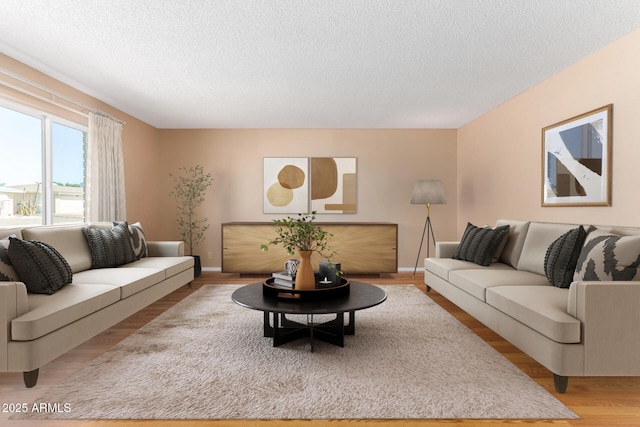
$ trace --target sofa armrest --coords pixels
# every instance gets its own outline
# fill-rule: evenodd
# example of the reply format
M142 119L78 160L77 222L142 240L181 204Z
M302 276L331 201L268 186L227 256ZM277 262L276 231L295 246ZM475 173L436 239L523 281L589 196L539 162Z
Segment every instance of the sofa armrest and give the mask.
M148 241L147 244L148 255L154 257L165 257L180 256L184 256L184 241Z
M20 316L28 311L28 303L26 286L21 282L0 282L0 368L7 371L8 363L7 344L11 339L10 332L12 320Z
M460 242L436 242L435 249L435 258L452 258L454 255L458 247Z
M569 295L568 313L581 321L582 325L582 340L585 350L585 375L640 375L640 309L640 282L634 281L616 281L582 282L578 281L571 284Z

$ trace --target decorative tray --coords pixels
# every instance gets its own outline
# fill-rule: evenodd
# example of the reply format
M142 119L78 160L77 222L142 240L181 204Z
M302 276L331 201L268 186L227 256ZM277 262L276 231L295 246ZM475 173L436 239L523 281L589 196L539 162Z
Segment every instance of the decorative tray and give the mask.
M310 301L331 299L341 297L349 294L350 290L350 284L348 280L342 277L339 285L328 287L319 287L319 283L316 283L316 289L311 289L299 290L292 288L276 285L275 286L273 277L263 281L263 295L276 298L287 299L298 299L304 301Z

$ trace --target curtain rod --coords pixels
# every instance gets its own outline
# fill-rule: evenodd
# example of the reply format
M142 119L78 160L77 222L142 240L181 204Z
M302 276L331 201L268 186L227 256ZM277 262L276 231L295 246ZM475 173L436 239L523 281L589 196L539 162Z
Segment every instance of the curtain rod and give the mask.
M81 108L81 109L110 118L122 124L126 124L124 121L120 120L105 112L78 102L65 96L55 92L39 84L26 79L5 69L0 68L0 73L4 74L14 79L46 93L50 95L51 99L47 97L34 93L24 88L5 81L0 81L0 84L30 96L57 106L85 117L90 117L87 113L60 103L55 99L60 99Z

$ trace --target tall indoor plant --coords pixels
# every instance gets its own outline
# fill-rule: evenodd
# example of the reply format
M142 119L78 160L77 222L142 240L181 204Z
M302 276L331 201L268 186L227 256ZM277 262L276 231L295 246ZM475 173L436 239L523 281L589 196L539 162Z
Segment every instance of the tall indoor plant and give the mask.
M206 217L201 219L197 217L197 209L205 200L206 191L212 184L213 180L209 172L205 173L203 166L198 165L189 167L179 167L180 174L175 176L169 172L169 176L173 178L174 184L174 189L168 194L175 199L178 208L177 219L178 226L182 239L186 243L188 254L194 257L195 266L194 273L195 277L199 277L201 273L201 264L200 257L193 254L194 246L205 239L205 233L209 227L208 220Z
M310 260L311 255L315 252L328 259L337 252L331 248L328 242L333 236L333 234L326 232L318 225L313 223L316 217L316 210L309 214L298 214L297 217L290 217L274 220L277 237L269 242L260 246L263 251L268 251L268 245L281 245L291 255L299 253L301 260L297 271L295 285L296 289L311 289L315 287L315 277Z

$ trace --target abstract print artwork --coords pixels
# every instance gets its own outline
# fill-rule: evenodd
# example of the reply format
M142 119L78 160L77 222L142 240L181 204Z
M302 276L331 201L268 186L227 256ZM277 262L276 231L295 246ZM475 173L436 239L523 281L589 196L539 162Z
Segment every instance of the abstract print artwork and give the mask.
M350 157L315 157L310 159L311 165L311 210L320 213L356 213L357 209L356 186L357 181L356 158Z
M309 204L309 163L308 158L264 158L264 213L303 213L307 212Z
M311 158L264 158L264 213L305 213L313 211L319 213L333 213L337 214L356 213L357 209L357 198L356 189L357 179L356 158L350 157L315 157Z
M610 206L611 182L612 104L603 107L553 125L543 128L542 133L542 206Z

